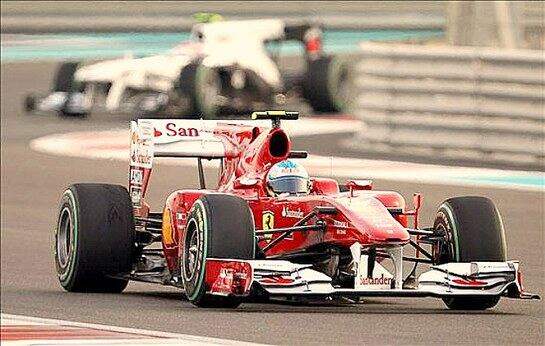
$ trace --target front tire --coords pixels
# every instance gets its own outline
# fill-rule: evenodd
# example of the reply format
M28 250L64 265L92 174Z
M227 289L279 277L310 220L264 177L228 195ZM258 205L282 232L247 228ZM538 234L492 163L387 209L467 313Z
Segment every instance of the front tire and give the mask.
M23 104L24 109L25 113L31 113L35 111L36 109L37 98L36 95L30 94L29 94L25 96Z
M73 184L66 189L61 198L59 216L55 236L55 261L59 282L64 289L70 292L99 292L118 293L124 290L128 283L128 279L120 277L131 272L135 246L135 237L132 207L128 192L124 187L118 185L96 184Z
M434 229L444 232L447 241L442 246L436 245L433 250L436 263L483 261L506 261L506 245L503 225L501 217L493 202L487 198L475 196L451 198L442 203L438 210L434 224ZM467 297L443 298L444 303L451 309L460 310L485 310L493 307L499 302L500 296L484 297Z
M223 297L206 294L205 276L206 262L207 258L225 258L251 260L255 258L255 241L253 217L246 201L236 196L220 194L202 195L194 204L189 213L184 240L183 251L181 261L181 274L186 295L191 303L200 307L211 307L234 308L240 304L240 299L236 297Z

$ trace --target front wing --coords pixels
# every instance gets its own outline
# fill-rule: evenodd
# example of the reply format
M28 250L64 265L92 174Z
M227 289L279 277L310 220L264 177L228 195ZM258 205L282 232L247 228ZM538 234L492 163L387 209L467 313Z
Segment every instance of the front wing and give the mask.
M424 297L428 296L442 298L458 296L503 296L522 299L541 299L538 295L524 292L518 261L490 262L450 263L432 266L430 270L421 274L413 285L406 288L396 283L386 270L378 276L356 276L353 288L340 288L333 285L330 277L313 269L311 265L297 264L281 260L249 260L213 259L209 258L206 264L206 278L207 292L214 295L231 296L249 296L258 286L271 296L344 297Z

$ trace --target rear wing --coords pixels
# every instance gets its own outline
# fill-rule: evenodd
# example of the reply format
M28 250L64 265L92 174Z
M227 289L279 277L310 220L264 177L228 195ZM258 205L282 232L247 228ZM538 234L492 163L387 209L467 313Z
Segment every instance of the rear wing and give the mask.
M137 216L141 216L148 213L142 209L146 206L143 202L146 194L153 164L154 158L164 157L179 158L198 158L199 179L201 188L205 188L204 175L201 159L222 159L225 155L225 148L221 139L214 135L214 130L218 125L218 121L200 120L158 119L140 119L136 121L131 121L130 132L129 191L133 207Z
M197 158L200 189L205 188L204 173L201 159L222 159L233 153L227 151L224 144L226 139L219 133L219 129L224 130L226 126L238 126L250 129L255 127L268 128L275 127L280 127L280 119L293 120L298 119L298 113L282 111L266 111L252 113L252 121L233 121L166 119L140 119L136 121L131 121L130 132L129 191L136 216L143 216L147 213L144 201L153 164L155 158ZM289 157L296 158L306 158L306 152L292 152Z
M225 154L225 149L220 139L214 136L213 132L217 125L216 121L195 120L161 119L140 119L137 121L131 121L130 146L130 165L136 167L151 168L154 157L183 157L222 158Z
M226 153L223 142L213 131L224 125L270 128L271 124L267 120L271 121L274 128L280 127L280 120L296 120L299 116L298 112L282 111L259 111L252 114L252 121L233 121L166 119L140 119L136 121L131 121L130 144L130 167L151 168L154 157L189 157L209 159L219 159L225 157Z
M154 157L194 157L199 158L199 173L202 186L205 182L200 158L222 158L225 154L225 149L220 139L213 136L213 130L217 124L198 120L158 119L140 119L136 121L131 121L130 130L129 191L133 208L136 216L146 216L148 211L144 201L147 190L153 164Z

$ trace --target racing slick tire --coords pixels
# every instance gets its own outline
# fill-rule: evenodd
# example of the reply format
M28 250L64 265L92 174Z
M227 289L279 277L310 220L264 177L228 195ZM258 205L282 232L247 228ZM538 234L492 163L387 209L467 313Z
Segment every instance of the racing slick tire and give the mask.
M348 82L349 70L349 66L348 61L335 56L323 56L313 60L308 60L306 72L303 83L303 95L309 102L314 111L319 112L341 112L346 109L349 99L349 86Z
M67 95L65 104L59 112L59 116L64 117L83 117L89 114L87 112L77 111L75 112L70 110L70 105L71 99L74 95L74 93L82 93L84 88L82 83L75 83L74 76L80 63L74 62L65 62L60 65L56 72L53 84L53 92L65 92Z
M218 97L221 93L221 79L217 69L211 68L198 63L191 63L183 68L180 74L178 82L183 97L189 99L189 107L188 112L190 116L197 118L210 119L214 119L217 115L219 111Z
M60 65L56 72L55 77L53 84L53 92L69 92L73 91L74 83L74 76L79 64L76 62L65 62Z
M55 232L55 261L58 278L62 287L69 292L85 292L118 293L123 291L128 283L128 279L121 277L131 272L135 248L135 236L133 212L130 197L125 187L119 185L99 184L86 184L71 184L63 194L61 199L57 226Z
M27 94L24 99L23 106L25 113L30 113L36 110L36 102L37 98L36 95L32 94Z
M476 196L467 196L451 198L443 202L439 208L434 223L434 229L443 231L447 240L443 249L434 248L433 251L438 263L482 261L506 261L506 246L504 229L501 217L494 203L488 198ZM458 310L485 310L493 307L499 302L500 296L484 297L467 297L443 298L444 303L451 309Z
M255 241L253 216L245 200L235 196L223 194L208 194L200 197L193 205L189 213L183 245L183 252L181 258L181 274L186 296L191 303L199 307L222 308L235 308L241 303L241 299L237 297L214 296L206 293L205 280L206 258L225 258L251 260L255 258Z

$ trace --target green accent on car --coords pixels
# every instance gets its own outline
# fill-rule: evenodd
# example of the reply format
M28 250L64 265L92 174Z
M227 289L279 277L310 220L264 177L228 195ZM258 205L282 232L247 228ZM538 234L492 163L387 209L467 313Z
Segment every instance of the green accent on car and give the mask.
M198 282L194 291L192 295L187 297L190 301L194 300L197 296L202 287L205 275L206 262L207 254L208 232L208 228L207 219L204 214L205 209L204 205L201 200L197 200L194 205L198 205L201 209L201 213L204 224L203 239L203 259L202 264L200 270Z
M338 57L333 57L330 64L328 74L328 90L329 96L333 103L336 110L339 111L343 111L345 108L345 100L340 99L338 96L339 83L338 82L339 76L344 70L348 69L348 65L345 59Z
M78 238L79 231L77 207L75 197L72 191L69 189L64 192L69 198L72 202L74 219L70 221L73 225L74 231L74 235L73 250L69 259L68 268L68 272L65 280L62 281L63 285L69 282L73 279L72 274L73 276L74 267L77 260Z
M220 16L222 15L216 13L198 12L199 13L194 13L192 16L193 19L200 23L207 23L218 22L223 20L223 16Z
M455 217L453 212L449 205L445 203L441 205L440 209L443 208L447 213L452 223L451 225L452 227L453 241L455 248L455 260L460 263L460 253L458 237L457 225Z

